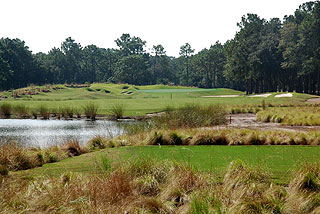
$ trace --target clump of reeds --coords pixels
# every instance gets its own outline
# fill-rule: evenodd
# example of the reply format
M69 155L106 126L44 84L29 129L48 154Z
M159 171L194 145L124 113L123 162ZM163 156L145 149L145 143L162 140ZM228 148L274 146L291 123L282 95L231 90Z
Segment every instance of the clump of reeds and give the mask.
M74 114L78 117L76 118L81 118L81 110L78 108L74 108L73 111L74 109Z
M68 118L73 118L74 113L74 109L71 107L65 107L65 113Z
M29 108L26 106L22 104L17 104L14 108L15 111L17 115L21 118L28 118L29 116Z
M6 118L10 118L10 117L12 113L12 105L8 103L2 103L0 106L0 112L2 117Z
M113 104L111 109L110 111L112 116L116 119L122 119L124 115L125 109L125 108L124 104L116 103L117 104Z
M84 114L86 115L87 119L91 119L93 122L96 118L96 116L99 108L98 105L97 105L93 103L87 103L84 107L83 105Z
M39 112L42 118L42 119L46 120L49 119L50 115L48 107L44 105L40 105L38 109Z
M224 124L226 121L226 115L227 113L223 107L219 105L204 106L196 105L187 105L183 107L178 109L165 112L165 113L153 118L152 120L155 124L156 127L163 128L173 129L180 128L189 128L202 127L218 125Z

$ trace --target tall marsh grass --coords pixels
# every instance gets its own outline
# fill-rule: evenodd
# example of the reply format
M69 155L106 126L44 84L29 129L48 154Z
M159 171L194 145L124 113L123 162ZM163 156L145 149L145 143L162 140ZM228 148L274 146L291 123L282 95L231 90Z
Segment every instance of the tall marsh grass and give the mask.
M38 112L39 112L43 120L44 119L46 120L49 119L50 115L49 109L48 107L44 105L40 105L38 108Z
M196 105L187 105L181 108L171 110L164 113L159 116L153 118L152 120L156 127L159 128L175 129L180 128L186 128L205 127L224 124L226 121L226 117L227 113L224 107L219 105L204 106Z
M87 118L93 120L97 119L96 118L97 113L99 108L98 105L95 104L91 102L92 103L88 103L84 106L83 107L84 113L86 117Z
M29 108L26 106L22 104L17 104L14 108L15 111L17 115L21 118L28 118L29 116Z
M11 104L7 103L1 103L0 106L0 113L3 118L10 118L11 114L12 114L12 110L13 108Z
M116 103L117 104L113 104L111 109L110 112L112 116L116 119L122 119L124 115L125 110L125 106L124 104Z

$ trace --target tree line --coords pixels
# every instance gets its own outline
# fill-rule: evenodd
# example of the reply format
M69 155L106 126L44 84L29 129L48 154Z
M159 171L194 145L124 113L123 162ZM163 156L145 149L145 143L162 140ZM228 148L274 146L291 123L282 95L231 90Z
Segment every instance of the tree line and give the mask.
M180 47L179 57L168 56L162 44L154 45L150 52L146 52L146 42L139 37L123 34L115 40L118 49L101 48L94 45L82 46L70 37L61 43L61 47L52 49L47 53L32 53L21 39L0 38L0 90L24 87L30 84L44 84L102 82L125 83L140 85L157 84L170 84L210 88L223 87L231 88L245 91L249 94L273 91L294 91L320 95L320 1L313 1L302 4L292 15L284 17L282 22L278 17L267 20L261 18L256 14L248 14L242 17L238 24L239 29L233 38L222 44L218 41L209 47L202 50L195 54L191 45L186 43Z

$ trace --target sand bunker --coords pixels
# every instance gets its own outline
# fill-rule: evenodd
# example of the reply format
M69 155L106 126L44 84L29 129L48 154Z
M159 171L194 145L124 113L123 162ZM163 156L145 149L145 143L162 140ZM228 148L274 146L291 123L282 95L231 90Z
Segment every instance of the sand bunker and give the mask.
M292 97L293 96L292 93L287 93L283 94L279 94L275 95L275 98L286 97Z
M310 99L309 99L306 101L307 103L316 104L320 103L320 98L312 98Z
M209 98L207 97L211 98L215 98L228 97L238 97L241 95L216 95L214 96L200 96L202 97L206 97Z
M262 94L247 96L250 97L268 97L272 95L273 94L267 93L269 94Z

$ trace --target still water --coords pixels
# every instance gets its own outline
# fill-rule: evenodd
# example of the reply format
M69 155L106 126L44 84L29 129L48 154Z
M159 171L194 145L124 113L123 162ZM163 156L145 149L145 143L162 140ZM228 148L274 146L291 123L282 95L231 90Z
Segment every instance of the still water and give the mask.
M121 123L113 121L108 121L100 120L96 121L74 120L67 121L63 120L47 120L15 119L0 119L0 142L8 139L12 139L16 140L20 142L26 146L46 147L51 145L60 144L69 139L78 139L81 144L83 144L93 137L98 135L103 136L110 137L114 137L122 134L123 130Z

